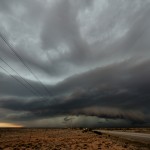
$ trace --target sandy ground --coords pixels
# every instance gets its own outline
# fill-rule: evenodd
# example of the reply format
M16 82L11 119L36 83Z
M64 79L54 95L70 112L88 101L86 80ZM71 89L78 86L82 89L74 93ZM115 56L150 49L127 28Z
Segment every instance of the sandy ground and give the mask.
M144 145L144 146L137 143L133 143L129 141L118 138L112 137L113 136L103 134L101 135L96 134L90 131L83 133L83 130L71 129L0 129L0 150L33 150L31 149L38 150L82 150L86 149L91 150L99 150L97 149L106 150L150 150L149 148Z

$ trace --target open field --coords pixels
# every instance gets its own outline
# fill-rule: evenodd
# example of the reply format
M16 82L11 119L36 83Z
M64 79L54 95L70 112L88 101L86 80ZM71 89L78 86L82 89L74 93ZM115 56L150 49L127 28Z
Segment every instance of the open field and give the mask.
M84 150L82 149L95 150L99 149L106 150L149 150L150 148L148 143L141 143L135 142L125 139L106 134L99 135L91 131L83 132L83 130L77 129L39 129L31 128L33 129L19 128L8 128L6 129L0 129L0 150L33 150L31 149L38 150Z

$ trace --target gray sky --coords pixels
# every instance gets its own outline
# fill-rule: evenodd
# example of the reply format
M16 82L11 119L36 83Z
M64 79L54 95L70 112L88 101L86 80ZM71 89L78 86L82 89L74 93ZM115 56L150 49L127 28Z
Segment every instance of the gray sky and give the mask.
M150 120L150 58L150 0L68 0L0 0L0 35L6 39L6 42L0 37L0 56L6 63L0 59L0 85L0 118L1 122L17 123L26 126L47 126L51 127L58 126L69 126L72 118L74 126L86 126L90 127L107 126L150 126ZM12 50L6 43L12 46L18 56L22 59L22 63L16 56Z

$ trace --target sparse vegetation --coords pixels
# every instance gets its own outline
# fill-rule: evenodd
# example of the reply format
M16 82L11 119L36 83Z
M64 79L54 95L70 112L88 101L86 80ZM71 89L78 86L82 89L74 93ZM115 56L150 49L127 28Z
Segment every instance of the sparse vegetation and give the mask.
M41 129L32 129L32 136L30 137L31 133L31 129L8 129L10 130L4 129L0 129L0 133L3 137L0 138L0 150L8 149L13 150L27 150L31 149L36 150L44 150L48 149L52 150L56 149L57 150L63 150L70 149L68 150L75 149L73 150L89 149L98 150L96 149L108 150L106 149L112 150L116 149L117 150L136 150L140 147L140 150L147 150L149 149L149 145L142 145L138 143L133 143L133 142L111 136L104 134L94 132L90 132L93 130L87 128L84 128L80 129L49 129L45 130Z

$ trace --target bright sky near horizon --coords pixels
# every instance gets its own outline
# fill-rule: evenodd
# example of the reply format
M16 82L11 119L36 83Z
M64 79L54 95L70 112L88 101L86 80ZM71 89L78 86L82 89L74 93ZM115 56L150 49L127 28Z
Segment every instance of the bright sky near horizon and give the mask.
M0 123L0 128L7 127L22 127L24 126L20 125L9 123Z

